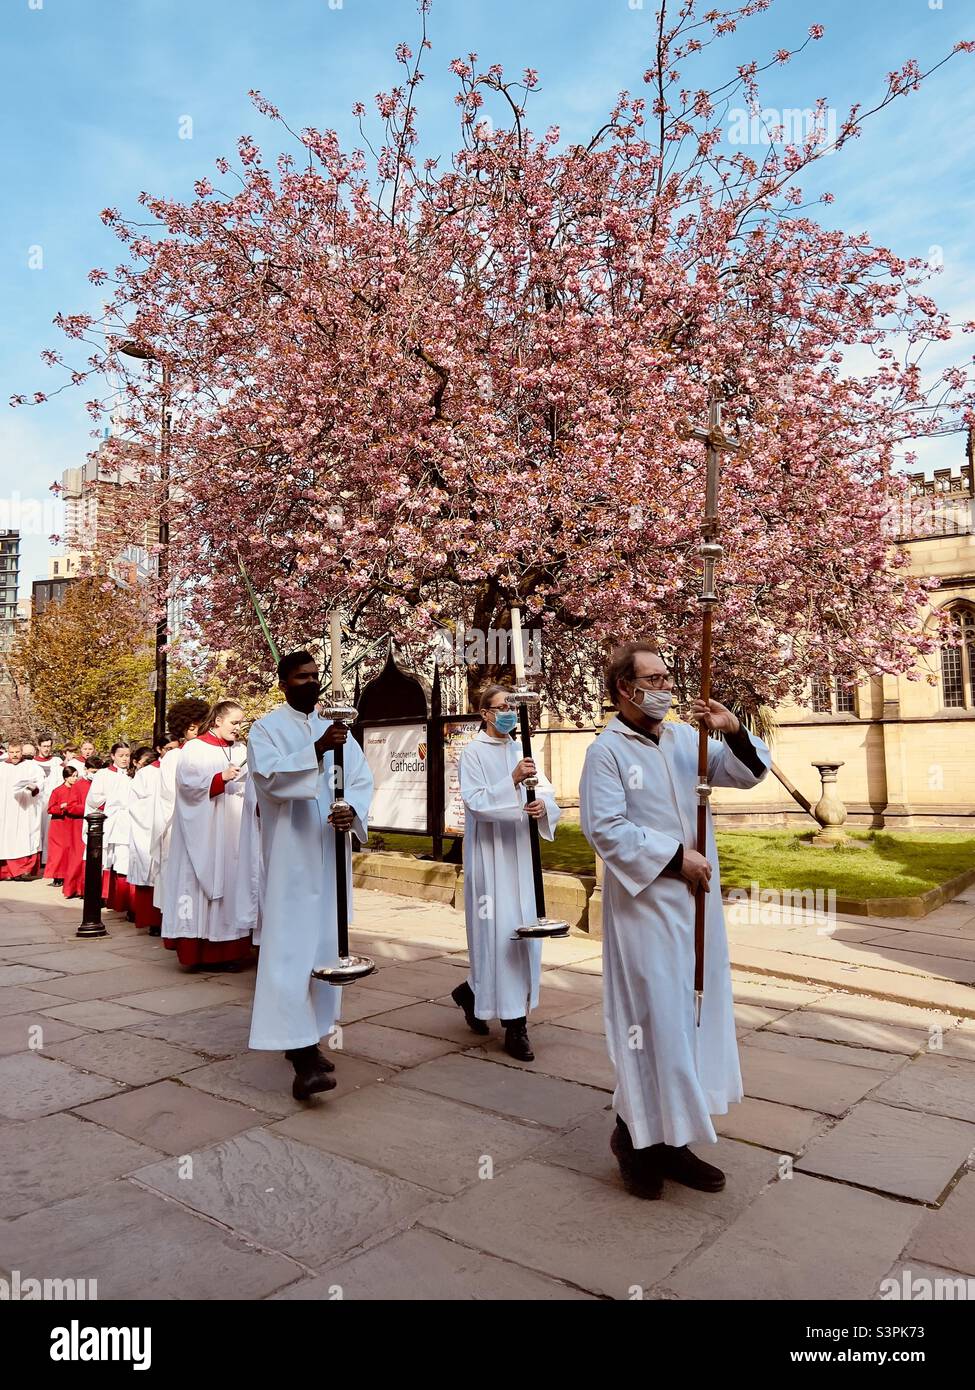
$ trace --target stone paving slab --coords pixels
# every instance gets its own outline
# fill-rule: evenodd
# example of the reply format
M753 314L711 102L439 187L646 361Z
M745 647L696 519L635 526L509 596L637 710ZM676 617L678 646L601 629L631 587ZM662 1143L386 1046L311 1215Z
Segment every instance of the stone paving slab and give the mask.
M947 1032L941 1037L941 1051L943 1055L954 1056L971 1060L975 1060L975 1021L965 1019L961 1024Z
M459 1044L443 1039L432 1038L371 1022L363 1021L340 1028L341 1047L336 1050L341 1054L346 1054L396 1067L414 1067L455 1050Z
M904 1254L905 1264L917 1259L975 1276L975 1174L969 1173L962 1177L939 1210L926 1212L921 1219Z
M594 1110L603 1110L607 1102L605 1092L559 1078L537 1073L529 1068L499 1066L486 1058L456 1054L421 1065L405 1072L395 1079L396 1086L426 1091L495 1112L544 1126L563 1127L572 1124Z
M30 949L37 951L28 958L32 964L64 974L98 973L131 965L131 958L119 951L100 947L94 942L88 942L72 947L52 947L48 945Z
M736 1031L740 1037L743 1032L750 1032L785 1016L786 1011L759 1005L734 1002L734 1014L736 1026Z
M576 1029L601 1036L604 1036L604 1013L602 1004L597 1002L575 1012L560 1015L558 1019L559 1026Z
M85 1030L80 1027L49 1018L37 1013L27 1012L0 1018L0 1057L28 1050L42 1050L48 1045L84 1035Z
M812 1142L797 1164L804 1171L922 1202L936 1203L956 1173L964 1165L975 1146L975 1126L959 1121L869 1101L864 1102L822 1137Z
M97 1280L98 1300L159 1299L201 1300L215 1298L242 1300L258 1299L293 1281L300 1268L279 1254L258 1250L234 1235L129 1182L116 1182L0 1225L0 1244L5 1258L25 1275L41 1277L56 1271Z
M37 985L45 981L57 980L61 977L56 971L23 964L5 964L0 966L0 990L12 985Z
M95 1000L65 1004L62 1000L58 1006L41 1009L44 1015L68 1023L75 1023L82 1027L95 1031L114 1031L144 1022L152 1017L150 1013L109 1000Z
M449 1195L496 1176L497 1169L532 1151L545 1136L543 1130L436 1096L386 1085L381 1090L337 1100L274 1124L272 1131L356 1161L434 1192Z
M281 1053L259 1051L244 1053L183 1074L180 1079L183 1083L278 1117L320 1107L342 1096L384 1081L395 1074L391 1069L372 1062L336 1053L329 1054L335 1065L336 1088L307 1102L296 1101L292 1096L293 1068Z
M72 1196L150 1163L159 1156L157 1151L66 1112L16 1124L0 1126L0 1218L11 1218ZM0 1236L0 1264L10 1255Z
M32 1050L0 1059L0 1116L14 1120L27 1120L116 1094L120 1091L119 1083L104 1077L84 1072L63 1062L44 1057Z
M340 1018L344 1025L369 1018L386 1015L392 1011L402 1009L420 1001L412 997L377 988L363 989L344 987Z
M680 1271L665 1280L666 1288L682 1298L709 1300L845 1300L869 1298L906 1243L919 1218L919 1208L855 1189L799 1175L770 1186L732 1226L695 1258L684 1263Z
M198 1054L155 1039L141 1037L128 1031L88 1034L65 1041L53 1040L44 1047L45 1055L67 1062L86 1071L112 1078L129 1086L142 1086L199 1067L203 1059Z
M27 1012L44 1010L49 1006L63 1004L63 997L24 986L11 985L0 989L0 1018Z
M886 1072L848 1064L809 1058L801 1059L754 1046L747 1037L739 1048L745 1095L752 1097L777 1102L838 1117L880 1084L885 1078Z
M150 1013L168 1016L197 1010L203 1007L219 1005L232 999L249 998L253 991L245 986L236 986L210 981L194 982L185 984L178 984L168 987L151 989L144 992L121 994L119 1003Z
M249 1128L267 1118L250 1108L232 1103L171 1080L164 1080L119 1096L79 1107L74 1113L166 1153L180 1155Z
M773 1032L762 1029L748 1033L748 1046L771 1051L800 1059L809 1059L829 1061L842 1065L853 1065L892 1074L909 1065L911 1059L900 1053L893 1053L857 1046L830 1042L819 1039Z
M228 1003L169 1017L147 1016L147 1020L128 1030L140 1036L160 1039L215 1058L234 1055L247 1049L250 1029L250 1009L235 1000Z
M929 955L975 961L975 937L968 934L951 935L904 931L898 932L893 944L896 952L909 952L913 955ZM885 947L892 944L886 935L882 940Z
M165 963L128 965L100 971L66 974L53 978L45 987L48 992L61 996L64 1002L100 999L116 999L144 990L172 985L172 970Z
M467 969L462 966L446 964L442 958L411 964L393 964L381 966L375 973L360 982L362 989L376 989L387 993L404 995L423 1000L433 1000L448 994L467 979Z
M58 943L63 939L53 927L32 917L30 924L18 924L10 920L0 921L0 945L22 945L47 942Z
M331 1266L321 1276L302 1281L270 1297L272 1301L323 1300L335 1297L340 1288L343 1300L422 1301L460 1300L579 1301L591 1300L594 1296L422 1229L410 1229L350 1260Z
M741 1003L779 1009L788 1010L812 1004L832 993L830 987L796 982L767 975L757 976L742 974L733 970L732 975L734 998Z
M872 1099L886 1103L975 1123L975 1063L961 1059L939 1056L933 1053L913 1060L874 1093Z
M876 1019L865 1019L839 1014L824 1013L814 1009L802 1008L785 1015L768 1025L767 1032L806 1037L910 1056L926 1048L930 1037L929 1031L885 1024Z
M180 1180L174 1160L148 1166L135 1174L137 1180L222 1223L239 1235L286 1254L315 1268L348 1252L380 1232L424 1211L436 1197L428 1190L266 1129L253 1129L193 1155L193 1178Z
M531 1063L524 1063L510 1057L503 1051L503 1039L500 1034L482 1047L471 1050L469 1055L486 1057L507 1066L534 1071L611 1091L615 1090L615 1080L603 1038L575 1030L562 1028L555 1024L543 1024L529 1029L535 1061Z
M466 1026L463 1014L456 1006L447 1006L437 1003L418 1003L384 1013L381 1019L383 1026L405 1030L409 1032L459 1043L469 1047L477 1036Z
M731 1106L727 1114L713 1118L717 1134L767 1148L781 1154L796 1155L805 1149L814 1137L828 1129L833 1122L831 1117L813 1111L746 1096L742 1101Z
M699 1245L714 1237L720 1227L717 1220L665 1201L641 1202L607 1183L552 1165L528 1161L473 1187L449 1203L432 1209L420 1217L420 1225L596 1294L616 1299L633 1298L633 1288L646 1289L661 1281Z
M882 1024L928 1032L934 1027L945 1029L953 1024L960 1016L949 1010L919 1007L911 1004L849 993L835 992L815 1004L816 1013L878 1022Z

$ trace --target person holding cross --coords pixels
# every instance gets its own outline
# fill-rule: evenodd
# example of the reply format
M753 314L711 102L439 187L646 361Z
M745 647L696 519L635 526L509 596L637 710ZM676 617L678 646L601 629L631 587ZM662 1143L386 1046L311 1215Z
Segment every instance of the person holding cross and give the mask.
M628 1192L643 1198L660 1198L665 1178L709 1193L725 1186L724 1173L691 1153L688 1144L717 1141L711 1115L724 1114L743 1094L736 1039L729 960L713 830L708 813L706 855L696 850L694 830L698 789L698 733L682 721L665 719L673 703L673 675L653 643L635 640L615 648L606 673L607 692L617 711L587 752L579 793L582 832L604 863L603 906L604 1009L607 1044L616 1075L614 1106L617 1118L610 1144ZM765 742L745 730L733 712L714 699L692 701L690 717L721 738L707 738L707 785L750 789L764 778L772 760ZM706 895L703 1010L697 1027L695 1004L695 896L700 886Z

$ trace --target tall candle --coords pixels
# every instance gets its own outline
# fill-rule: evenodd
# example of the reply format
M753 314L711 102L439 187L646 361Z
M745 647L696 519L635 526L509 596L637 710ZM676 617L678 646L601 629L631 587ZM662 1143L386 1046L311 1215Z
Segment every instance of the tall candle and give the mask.
M525 681L525 669L520 606L514 602L511 607L511 634L516 680L519 686L523 685Z
M330 614L331 664L332 689L333 697L341 696L343 690L344 677L342 663L341 638L341 609L335 607Z

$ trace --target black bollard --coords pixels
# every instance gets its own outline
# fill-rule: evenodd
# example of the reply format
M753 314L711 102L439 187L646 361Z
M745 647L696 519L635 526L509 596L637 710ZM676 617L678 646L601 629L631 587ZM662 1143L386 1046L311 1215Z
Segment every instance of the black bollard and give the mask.
M104 811L95 811L85 816L88 828L86 853L83 920L76 933L77 937L85 938L104 937L109 935L101 920L102 894L102 858L104 825L106 818Z

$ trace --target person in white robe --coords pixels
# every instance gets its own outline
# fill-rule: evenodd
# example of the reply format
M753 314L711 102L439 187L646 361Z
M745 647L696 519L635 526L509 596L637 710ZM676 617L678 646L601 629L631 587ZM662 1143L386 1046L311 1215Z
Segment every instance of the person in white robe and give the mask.
M48 806L51 793L62 785L62 776L63 760L53 752L53 739L46 734L38 739L37 752L35 760L37 764L45 774L46 780L41 796L42 801L41 820L41 853L42 865L46 865L48 857L49 827L50 820Z
M184 744L196 737L209 709L207 702L194 696L172 704L167 713L168 744L164 749L160 764L160 779L150 841L150 849L153 890L153 906L161 916L164 909L165 865L168 857L176 795L176 774ZM148 932L152 935L160 935L161 929L151 925Z
M625 644L614 652L606 675L609 694L618 711L588 750L579 790L582 831L604 865L603 900L604 1009L607 1044L616 1075L614 1106L618 1120L610 1143L628 1190L641 1197L660 1197L665 1177L703 1191L719 1191L726 1182L720 1170L691 1153L688 1144L717 1141L712 1119L742 1099L728 950L713 829L709 807L706 857L696 850L698 731L685 722L664 718L673 704L673 676L654 647L646 642ZM707 781L713 786L749 788L761 781L772 761L766 743L743 729L735 715L718 702L695 700L690 715L725 738L709 738ZM706 889L705 976L700 1028L696 1026L694 984L695 891L699 883Z
M119 742L112 746L108 764L94 774L86 799L85 815L97 810L104 811L106 818L103 828L103 902L110 908L129 915L131 911L130 896L127 878L129 850L129 804L132 793L132 781L128 774L132 749L127 743Z
M239 924L233 907L244 790L247 776L245 747L237 738L244 713L237 701L225 700L216 704L205 720L199 736L184 744L176 767L176 796L165 876L162 936L166 948L175 950L180 964L191 968L220 966L235 968L252 957L248 928Z
M31 880L40 873L41 808L46 780L45 773L34 760L35 749L32 745L12 742L7 747L8 757L0 767L0 880Z
M516 928L537 920L528 817L536 819L541 837L552 841L560 814L550 782L538 773L533 759L523 759L520 744L512 737L519 716L507 704L508 691L502 685L488 685L477 701L483 727L461 753L459 763L460 789L465 808L464 860L464 899L470 966L468 980L451 992L455 1003L462 1009L473 1032L488 1034L487 1020L498 1019L505 1030L505 1050L520 1061L535 1060L527 1031L527 1015L538 1005L542 939L513 940ZM529 777L538 777L535 797L529 804L521 784Z
M341 987L310 978L312 970L334 964L338 955L335 827L366 839L373 780L364 754L343 725L330 723L317 712L320 690L318 665L306 651L283 656L277 670L286 702L253 724L248 739L248 761L255 786L262 856L260 904L260 949L249 1045L256 1050L283 1050L294 1069L293 1095L299 1100L334 1087L333 1065L320 1050L319 1041L334 1030L341 1004ZM344 799L350 806L333 814L334 747L344 747ZM351 836L344 835L350 918L352 899Z
M84 778L86 776L88 760L95 756L95 745L91 739L83 739L77 752L66 749L66 760L76 766L80 777Z
M133 769L131 798L129 805L129 847L128 880L132 893L132 907L136 926L144 929L161 926L161 917L152 902L152 888L154 880L154 869L151 853L151 840L160 783L160 761L153 746L143 746L136 749L132 761Z

